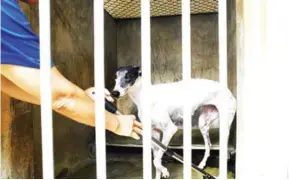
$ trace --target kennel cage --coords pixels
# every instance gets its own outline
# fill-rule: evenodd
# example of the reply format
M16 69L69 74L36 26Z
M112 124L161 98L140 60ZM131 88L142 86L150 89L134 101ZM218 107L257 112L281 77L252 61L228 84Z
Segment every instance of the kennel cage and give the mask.
M54 60L57 68L70 80L84 89L93 85L94 64L93 59L94 46L93 41L93 1L77 2L56 0L51 2L51 56ZM105 86L109 89L113 88L114 73L118 66L133 64L140 65L142 57L141 52L141 26L140 13L141 1L104 1L104 32ZM153 84L178 81L182 79L182 28L181 1L151 1L151 46L152 80ZM193 0L191 4L191 51L192 77L200 77L218 80L219 73L218 40L218 1L212 0ZM54 170L56 174L65 167L87 157L87 150L79 147L79 143L86 147L86 137L90 135L91 129L72 122L57 113L53 113L54 155L47 147L44 159L54 156ZM41 126L39 121L40 117L50 118L40 112L45 113L37 106L26 106L17 102L18 109L28 109L27 119L33 119L32 127L33 150L32 154L36 152L34 175L41 178ZM230 36L228 59L229 71L228 82L234 93L236 92L235 85L236 74L235 69L234 46L234 4L228 1L228 24L231 29L227 32ZM106 133L107 145L111 146L142 147L140 142ZM49 42L49 36L45 36L46 29L42 29L43 34L40 33L37 14L41 14L36 6L27 8L28 17L34 30ZM117 102L117 106L122 112L136 114L135 107L127 97ZM203 141L198 131L193 131L193 142L192 149L203 149ZM182 140L183 131L179 131L171 141L171 147L181 149L183 145ZM211 132L213 146L212 149L218 149L218 132ZM40 108L49 109L49 100L45 99L46 106ZM43 7L42 12L48 14L48 10ZM43 146L53 143L51 139ZM48 16L42 14L48 22ZM234 145L234 135L231 141ZM46 134L50 128L46 128ZM49 98L48 94L45 98Z
M289 76L287 52L288 46L288 26L283 26L287 23L289 1L277 1L265 0L248 1L236 0L237 14L237 36L238 98L238 115L237 128L238 132L236 168L237 177L243 179L254 178L279 179L288 179L288 149L287 145L288 129L288 124L282 112L287 112L286 101L280 101L288 98L288 87L284 86ZM93 82L92 74L93 60L92 25L93 9L92 1L53 0L51 9L52 27L52 56L61 72L73 82L84 88L91 86ZM41 143L40 108L16 101L2 93L1 136L2 147L1 152L1 178L42 178ZM54 159L55 175L61 169L87 157L86 144L85 140L91 128L74 123L56 114L53 114L54 154L44 155L49 160ZM37 8L32 7L27 13L33 28L38 32ZM234 26L234 22L228 24L228 39L235 39L234 32L229 26ZM105 35L106 46L110 46L108 39L116 37L116 32ZM46 141L46 137L42 137L44 146L49 148L53 145ZM40 1L43 9L50 7L47 1ZM235 13L228 9L228 21L233 18ZM234 49L234 42L228 42L228 52ZM49 17L49 12L43 10L41 19ZM106 57L112 57L117 55L106 51ZM228 53L228 62L235 63L229 60L235 53ZM44 164L43 170L48 171L52 168ZM51 121L48 117L41 117L47 120L48 125ZM106 75L111 72L107 70L109 63L106 67ZM114 58L106 58L107 63ZM264 103L264 98L269 101L271 103ZM112 47L117 47L114 43L110 43ZM54 176L52 171L48 178ZM44 29L44 33L50 30ZM114 24L105 24L109 26ZM229 65L230 69L234 67ZM49 112L50 108L45 110Z

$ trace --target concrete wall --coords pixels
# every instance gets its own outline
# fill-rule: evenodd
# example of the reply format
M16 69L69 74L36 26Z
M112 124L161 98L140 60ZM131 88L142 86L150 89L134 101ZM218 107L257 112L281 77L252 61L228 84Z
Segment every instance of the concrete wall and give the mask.
M228 57L228 84L234 95L237 96L237 87L236 89L237 83L237 71L236 44L236 0L227 0L227 26L228 30L227 33Z
M34 159L33 152L33 125L31 113L31 106L30 104L15 100L3 93L1 93L1 121L1 151L1 178L26 178L33 177L34 168L33 159Z
M84 89L93 86L94 82L93 80L94 66L93 60L94 56L93 47L93 1L82 1L56 0L51 2L51 15L52 57L56 66L67 79ZM2 157L2 178L42 178L41 128L40 107L19 101L13 100L4 94L2 97L2 124L2 141L1 143L3 152ZM55 174L66 168L73 168L75 164L88 158L89 153L88 148L88 141L94 128L83 125L70 120L54 112L53 115L54 151L55 170ZM109 14L105 12L105 70L106 76L111 76L109 69L116 70L116 24ZM24 5L24 11L31 23L33 30L37 33L39 33L38 5ZM112 85L113 79L106 81L107 89Z

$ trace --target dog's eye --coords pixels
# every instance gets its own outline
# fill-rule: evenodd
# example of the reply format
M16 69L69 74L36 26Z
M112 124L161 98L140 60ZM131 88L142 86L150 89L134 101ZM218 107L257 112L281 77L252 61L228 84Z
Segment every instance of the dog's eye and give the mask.
M131 81L133 78L133 76L131 75L127 75L125 76L125 80L127 83L131 82Z

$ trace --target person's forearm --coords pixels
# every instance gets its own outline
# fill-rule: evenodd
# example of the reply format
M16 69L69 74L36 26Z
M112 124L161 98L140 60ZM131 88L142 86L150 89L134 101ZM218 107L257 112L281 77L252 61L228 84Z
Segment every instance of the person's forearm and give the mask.
M39 99L32 95L28 93L22 89L17 86L5 77L1 75L1 91L2 91L9 96L22 101L30 103L39 105L40 103Z
M51 71L52 108L57 112L67 117L80 123L85 124L91 126L95 126L95 122L94 101L88 96L86 92L74 84L68 81L54 66ZM35 104L40 104L41 95L40 88L40 73L39 69L10 65L1 65L1 74L15 85L11 86L5 86L7 92L11 92L8 94L21 100ZM118 124L118 116L112 114L107 111L105 115L106 123L106 129L114 131ZM20 96L18 90L24 90Z

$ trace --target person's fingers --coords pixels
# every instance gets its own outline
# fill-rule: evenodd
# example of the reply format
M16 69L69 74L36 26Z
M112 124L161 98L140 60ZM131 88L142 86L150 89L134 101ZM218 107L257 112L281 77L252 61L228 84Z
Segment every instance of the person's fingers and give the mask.
M137 140L141 139L139 138L141 137L136 134L138 133L132 132L130 136L131 137Z
M143 127L142 123L138 122L140 121L134 120L134 126L141 128L143 128Z
M136 119L135 115L130 115L133 121L133 123Z
M110 96L105 95L105 98L110 102L114 102L114 99Z
M137 133L138 134L142 134L142 130L141 129L137 127L133 127L133 131Z
M110 102L114 102L114 100L111 96L111 93L109 92L110 91L105 88L104 92L105 94L105 98Z
M105 90L105 95L110 96L111 95L109 91L105 88L104 92Z

